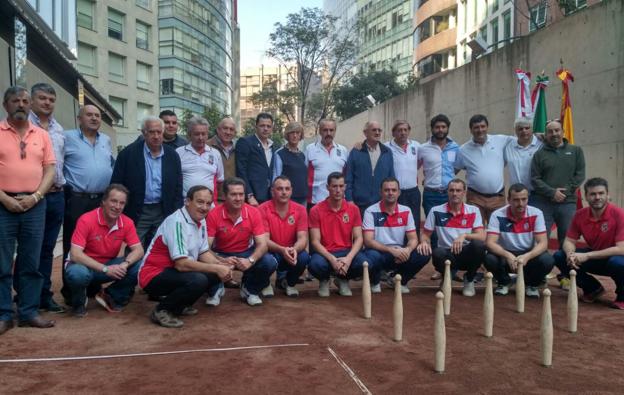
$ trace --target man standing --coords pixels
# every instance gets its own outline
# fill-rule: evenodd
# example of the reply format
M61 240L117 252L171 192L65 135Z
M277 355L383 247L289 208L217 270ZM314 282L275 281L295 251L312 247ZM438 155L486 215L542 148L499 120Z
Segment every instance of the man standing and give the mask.
M8 116L0 124L0 183L0 335L12 328L14 315L12 295L13 276L17 277L17 292L18 296L17 309L19 326L46 328L54 326L55 322L43 319L38 313L43 279L38 270L43 234L42 224L45 219L46 205L43 198L53 183L55 171L55 159L52 145L47 132L29 122L28 118L31 108L29 92L24 87L14 86L4 91L3 106ZM13 261L17 242L17 252L14 268Z
M216 258L209 250L207 235L206 217L213 202L212 194L208 188L200 185L191 187L188 191L183 208L177 210L163 221L145 256L139 274L139 284L150 296L163 298L151 313L151 321L163 327L178 328L185 324L178 317L198 314L198 310L192 307L197 300L213 286L222 281L230 281L232 271L230 267L218 264Z
M176 151L180 157L183 180L183 191L184 197L192 186L199 185L203 185L209 188L216 197L218 186L224 181L224 176L223 165L221 161L221 156L218 151L207 144L209 132L209 123L204 117L193 116L187 122L187 134L191 143L178 148L177 147Z
M532 126L532 120L525 118L520 118L515 121L514 127L517 139L511 142L505 147L504 154L505 161L508 169L510 184L522 184L529 190L529 204L534 206L534 197L532 193L533 188L531 184L531 162L534 155L542 146L542 142L537 137L533 135Z
M53 115L56 101L56 91L52 86L46 83L36 83L31 89L32 110L29 117L31 123L47 131L54 150L56 159L54 180L52 185L45 195L46 209L43 239L40 256L39 271L43 277L43 285L41 293L39 309L54 313L61 313L66 310L54 301L51 289L51 277L54 255L54 250L63 220L65 205L63 189L65 182L63 171L63 166L65 150L65 137L62 126L58 123Z
M433 255L433 263L438 273L444 273L446 259L451 261L451 271L465 270L464 283L462 292L464 296L475 296L474 277L485 256L485 245L484 241L486 237L479 209L475 206L463 203L466 192L466 183L460 179L452 179L448 185L448 203L433 207L426 219L421 241L416 250L422 255ZM434 231L438 236L438 247L432 250L430 238Z
M611 277L616 285L616 299L610 306L624 311L624 210L609 202L608 183L604 178L590 178L584 185L585 197L590 205L577 211L572 220L564 241L562 250L556 252L554 257L559 270L567 276L572 268L577 271L577 284L583 291L582 302L593 303L606 291L599 281L592 274ZM582 236L589 248L576 248L577 240Z
M478 114L470 118L469 123L472 139L461 146L455 165L458 170L465 169L468 190L467 197L467 203L477 206L484 221L488 220L492 212L505 205L504 188L504 170L505 164L504 151L507 144L514 140L514 136L498 135L488 135L489 122L484 115Z
M392 152L384 145L380 142L382 133L382 129L377 121L370 121L365 124L364 133L366 139L360 149L352 149L348 157L346 169L346 197L347 201L352 201L359 207L361 215L371 205L377 201L382 180L388 177L394 177L394 169Z
M545 142L544 146L534 154L531 166L531 177L535 198L534 203L544 214L547 231L549 235L553 222L557 225L557 237L561 249L566 233L576 209L577 198L576 191L585 179L585 163L583 151L580 147L568 143L563 134L561 123L556 120L550 122L546 125Z
M234 139L236 135L236 126L232 118L226 117L221 120L217 126L216 135L208 140L207 144L219 151L224 170L224 179L230 178L236 176L235 149ZM216 200L221 203L225 200L222 183L218 187L217 198Z
M329 119L322 119L319 123L319 133L320 137L318 141L307 146L305 150L305 154L308 172L308 204L313 205L322 201L328 197L328 191L326 185L327 177L334 172L343 172L348 158L348 150L343 146L333 141L336 133L336 121Z
M508 205L496 210L492 215L488 224L486 244L488 253L485 257L485 266L487 270L493 273L497 283L497 287L494 293L498 295L507 295L511 281L508 272L515 272L519 264L524 265L524 275L527 286L525 291L527 297L539 298L538 286L547 274L551 271L554 264L554 258L547 252L548 242L543 215L540 210L528 205L529 195L528 188L519 182L510 186L508 193Z
M375 267L394 272L401 275L401 293L409 293L408 282L428 263L430 255L420 255L416 250L418 239L416 228L411 210L406 206L397 203L401 193L400 184L396 178L386 178L381 184L381 194L382 200L366 209L363 222L363 228L364 244L367 248L365 253ZM379 278L371 279L372 287L371 292L381 292Z
M239 178L231 178L224 181L225 202L211 211L207 218L208 230L208 242L214 252L218 254L219 263L242 271L243 275L240 293L242 298L251 306L255 306L263 304L259 295L262 291L262 296L269 297L273 296L273 291L270 285L270 277L276 269L277 263L271 254L267 254L267 237L260 212L257 208L245 203L245 185L243 180ZM218 287L211 288L206 304L216 306L220 303L220 299L225 291L221 282Z
M149 245L153 236L165 217L169 216L177 209L182 206L182 176L180 158L174 149L163 144L163 122L160 118L149 116L143 119L141 128L144 139L136 141L125 148L118 155L111 179L111 183L118 183L127 187L130 193L124 213L135 222L138 234L144 249Z
M247 202L252 206L256 206L270 199L270 194L269 190L271 185L273 161L273 154L277 148L273 143L270 137L273 131L273 118L271 114L265 113L260 113L256 118L256 133L252 136L248 136L238 139L236 146L236 175L245 182Z
M140 243L133 221L122 213L128 197L128 189L119 184L112 184L105 190L101 207L82 215L79 219L72 237L70 255L66 270L66 278L72 294L72 314L80 319L86 315L87 297L87 287L93 283L99 285L113 282L106 289L99 292L95 298L98 303L111 313L121 312L132 296L137 282L138 265L135 264L143 257L144 251ZM126 257L118 257L123 242L131 250Z
M177 134L179 126L177 116L172 110L164 110L159 114L159 118L163 121L164 125L163 138L163 144L169 146L174 149L187 145L188 143L185 139Z
M338 287L340 296L352 296L348 281L363 275L363 264L367 257L361 250L363 243L360 212L354 204L346 201L344 197L346 188L344 175L339 172L332 172L327 178L327 188L330 196L310 209L310 243L315 252L312 256L308 270L319 282L318 294L322 297L329 297L329 280L332 273L336 276L335 282ZM368 267L372 278L378 278L376 266L372 265Z
M277 270L276 287L284 290L287 296L295 297L300 294L295 287L299 278L309 263L310 257L306 250L308 242L308 219L305 207L291 200L292 188L290 180L285 175L280 175L273 180L272 191L272 200L265 202L259 206L265 222L265 230L269 232L268 249L278 263Z

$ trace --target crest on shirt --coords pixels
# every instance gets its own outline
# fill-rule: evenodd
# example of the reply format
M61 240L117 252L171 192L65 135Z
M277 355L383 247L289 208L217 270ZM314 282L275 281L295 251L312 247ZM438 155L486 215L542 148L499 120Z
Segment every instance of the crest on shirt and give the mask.
M466 226L467 225L467 221L464 217L464 219L462 219L461 224L462 226Z
M416 151L416 147L413 147L412 145L411 150L412 155L416 155L417 154Z
M608 223L609 222L605 222L601 224L601 228L600 226L602 232L607 232L609 230Z
M227 233L228 229L226 226L221 226L220 228L219 226L219 231L225 233Z
M528 223L524 223L523 227L525 231L528 231L529 229L529 225Z
M336 151L338 157L342 156L341 155L341 151L342 150L338 149Z
M289 225L293 225L295 222L294 216L292 215L290 215L287 220Z
M344 223L349 223L349 216L346 212L345 215L344 213L342 219Z
M210 155L208 159L208 163L211 165L215 164L214 163L214 159L213 155Z
M398 224L401 225L403 224L403 221L401 217L400 216L397 220Z
M94 240L99 242L100 241L102 240L102 236L100 235L96 235L95 237L94 235Z

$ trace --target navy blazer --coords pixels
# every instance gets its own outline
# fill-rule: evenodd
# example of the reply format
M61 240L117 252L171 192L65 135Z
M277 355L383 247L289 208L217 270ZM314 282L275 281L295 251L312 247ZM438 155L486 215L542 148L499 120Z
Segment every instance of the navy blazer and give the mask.
M255 199L259 202L270 200L270 188L272 177L272 169L275 156L275 151L279 148L275 142L271 148L273 153L270 165L267 165L265 154L261 144L255 133L254 135L242 137L237 141L235 150L236 170L236 175L244 180L246 187L246 195L250 194L254 194Z
M111 179L111 183L118 183L127 187L130 192L124 211L136 224L141 213L145 195L146 174L144 152L144 140L134 142L123 149L118 155ZM163 144L162 171L161 202L163 218L167 217L183 205L182 194L182 175L180 158L174 149L169 146Z

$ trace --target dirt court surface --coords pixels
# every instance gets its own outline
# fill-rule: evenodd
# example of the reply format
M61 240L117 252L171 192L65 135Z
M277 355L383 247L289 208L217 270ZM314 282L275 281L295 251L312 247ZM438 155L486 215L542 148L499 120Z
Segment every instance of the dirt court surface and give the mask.
M251 308L241 302L237 290L228 290L219 308L205 308L203 298L198 301L199 315L185 319L186 325L180 329L165 329L149 323L148 315L155 303L139 292L123 314L108 314L91 299L87 318L77 319L65 314L55 316L58 325L52 329L14 328L0 338L0 387L4 393L127 393L288 394L355 394L367 391L374 394L461 393L568 393L621 394L624 387L624 312L609 309L603 304L579 305L578 334L566 332L566 292L551 285L554 329L553 367L545 368L540 365L540 332L541 300L526 300L525 314L516 313L513 291L507 297L495 297L494 337L483 337L483 288L481 283L475 298L462 297L459 283L454 283L451 314L446 320L447 344L446 373L433 373L433 334L436 282L428 279L434 269L428 265L410 285L412 292L404 297L404 341L393 342L392 313L393 291L385 287L381 295L373 295L372 320L363 319L360 284L352 283L354 297L346 298L333 293L327 300L316 295L317 281L298 286L304 291L298 299L289 299L279 292L261 307ZM12 359L93 356L194 350L199 352L101 359L33 362L4 362ZM613 300L613 282L603 277L603 283L609 291L603 300ZM341 366L330 350L344 362Z

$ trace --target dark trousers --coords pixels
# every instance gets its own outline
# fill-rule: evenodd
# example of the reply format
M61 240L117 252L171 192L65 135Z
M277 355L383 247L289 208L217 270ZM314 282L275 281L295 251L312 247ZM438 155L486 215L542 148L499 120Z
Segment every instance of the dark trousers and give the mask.
M196 272L181 272L173 268L166 268L163 272L154 277L144 289L150 296L159 297L165 297L156 307L157 310L165 310L177 315L181 314L185 307L191 306L210 288L220 283L217 274Z
M534 197L534 206L542 211L544 218L548 237L550 237L551 230L553 223L557 225L557 237L559 244L559 248L562 248L563 242L568 229L576 210L576 202L572 202L556 203L542 196L536 195Z
M425 188L422 197L423 197L422 202L424 212L426 217L434 206L440 205L448 202L448 196L446 191L443 192L435 191ZM434 231L430 236L432 249L435 249L437 246L437 236Z
M298 253L296 265L292 265L287 262L281 254L277 253L272 253L277 263L277 280L278 282L285 278L289 287L293 287L296 285L299 278L304 272L310 261L310 255L304 250Z
M554 257L546 251L538 256L530 260L525 266L523 270L526 285L538 287L544 278L552 269L554 265ZM488 253L485 257L484 264L487 270L491 272L499 285L508 285L512 282L509 275L510 269L508 264L505 259L492 253ZM526 253L526 251L522 252L511 252L516 256Z
M465 280L469 281L473 281L476 272L479 268L485 257L485 243L478 240L473 240L464 246L459 254L453 254L450 249L446 248L438 247L434 249L432 254L434 266L439 273L444 273L445 264L443 263L448 259L451 263L451 270L465 270Z
M419 254L416 250L412 251L408 260L402 263L396 263L393 255L387 252L383 252L373 249L366 249L365 253L368 258L369 264L373 264L377 267L382 268L387 271L393 271L397 274L401 274L401 283L405 285L426 265L430 258L430 256L424 256ZM371 284L378 284L380 280L380 271L376 271L374 279L371 275Z
M624 301L624 256L612 256L606 259L596 259L585 261L577 271L577 285L582 289L585 294L588 294L598 290L601 286L600 281L590 274L593 274L611 277L616 285L616 301ZM568 266L565 253L559 249L554 255L555 263L559 270L568 278L571 268ZM576 249L577 252L587 252L592 250L587 248Z
M330 263L321 255L317 253L312 254L311 260L309 265L308 270L314 277L321 281L329 279L332 272L336 277L347 280L362 277L363 273L363 263L369 258L360 250L353 259L349 268L345 276L335 273ZM375 266L372 262L369 262L369 272L372 283L374 278L378 277L379 268ZM345 257L351 250L339 250L341 251L331 252L332 255L338 258L341 257Z
M51 277L54 255L54 250L63 220L65 208L65 200L63 191L47 193L45 197L46 203L46 212L43 241L40 256L39 271L43 277L43 285L41 293L40 302L41 306L45 306L49 304L52 298L53 294L51 290Z
M267 253L259 259L249 268L243 272L242 284L250 294L258 295L263 288L267 287L270 283L270 278L277 268L277 262L272 254ZM231 256L246 258L252 255L254 249L253 247L245 251L237 253L226 253L215 251L218 255L226 257ZM218 284L209 290L209 295L214 295L220 284Z
M413 188L404 190L401 190L401 195L399 196L398 203L406 206L410 208L413 215L416 227L417 233L420 236L420 225L421 199L421 195L420 191L418 187Z

